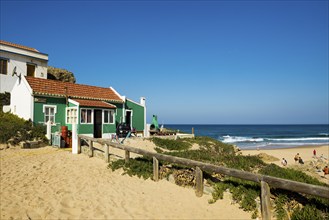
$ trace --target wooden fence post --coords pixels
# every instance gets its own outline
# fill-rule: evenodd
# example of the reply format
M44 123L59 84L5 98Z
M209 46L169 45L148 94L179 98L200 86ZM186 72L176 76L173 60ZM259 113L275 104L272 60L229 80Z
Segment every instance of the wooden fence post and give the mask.
M196 186L195 193L197 197L202 197L203 193L204 184L203 183L203 171L198 167L197 166L195 171L196 181Z
M271 212L270 195L270 190L269 186L265 181L261 181L261 203L262 219L266 220L270 220L271 218Z
M153 157L153 178L155 182L156 180L156 183L159 179L159 160L158 162L157 158Z
M194 127L192 127L192 134L194 134Z
M109 161L109 146L106 144L104 144L104 158L106 163L110 162Z
M78 152L76 153L80 154L81 152L81 139L78 135L78 141L77 142L78 148Z
M130 152L127 150L125 150L125 163L128 163L130 158Z
M89 147L89 157L93 157L94 156L93 152L94 154L93 149L93 141L91 140L88 141Z

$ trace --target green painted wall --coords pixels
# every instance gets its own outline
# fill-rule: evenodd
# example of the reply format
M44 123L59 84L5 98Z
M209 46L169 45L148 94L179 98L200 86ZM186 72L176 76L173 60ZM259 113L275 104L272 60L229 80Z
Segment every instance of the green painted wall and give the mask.
M78 133L81 134L92 134L93 136L94 130L94 125L92 124L79 124L78 127Z
M35 96L35 98L41 98L46 100L46 103L42 103L36 102L34 104L34 122L39 124L40 123L44 123L44 119L43 106L46 105L56 105L57 107L57 111L55 115L55 118L56 126L52 126L52 132L60 131L61 130L61 126L64 126L65 124L65 114L66 104L66 100L62 98L42 97Z
M122 123L123 117L123 111L122 113L123 109L123 104L121 104L115 103L117 104L113 104L117 107L116 112L115 123L116 125L120 123L121 121Z
M126 108L127 110L131 110L133 111L132 124L135 129L136 127L136 130L144 130L144 107L141 106L135 103L128 100L126 102Z
M106 133L115 133L116 131L116 125L114 124L103 124L103 131L101 132Z

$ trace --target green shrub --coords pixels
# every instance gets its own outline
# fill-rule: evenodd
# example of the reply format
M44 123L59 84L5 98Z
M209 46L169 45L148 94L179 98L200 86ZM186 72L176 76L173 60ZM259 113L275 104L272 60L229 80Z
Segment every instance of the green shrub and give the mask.
M3 112L3 106L6 105L10 105L10 96L11 94L7 92L3 93L0 93L0 112Z
M0 131L1 129L0 136L0 142L3 143L4 143L8 140L13 137L20 131L24 128L26 120L25 122L25 120L14 115L10 113L6 113L0 112Z
M27 121L17 116L10 113L4 113L0 112L0 143L5 143L10 139L15 137L19 137L18 142L21 141L32 140L36 139L41 140L45 142L48 140L45 136L46 132L46 127L43 125L38 124L34 125L31 121Z
M213 200L213 202L217 201L219 199L223 199L223 195L226 189L229 188L229 185L224 183L218 183L214 185L214 190L212 194Z
M157 153L164 153L163 149L159 148L160 147L156 147L154 148Z
M305 183L310 184L325 186L329 186L321 182L315 178L308 175L301 171L296 170L289 168L283 168L278 166L274 164L271 164L264 167L260 170L259 169L259 173L266 175L272 176L280 178L287 179L291 180Z
M121 159L110 163L108 167L112 169L112 171L114 171L120 168L123 168L124 172L123 174L128 174L129 176L133 176L135 175L139 177L139 178L143 177L145 179L152 178L153 176L153 162L151 159L143 157L139 157L134 159L130 159L128 163L125 163L125 159Z
M283 220L288 219L287 212L286 214L285 208L284 210L286 204L288 201L288 196L285 194L279 194L275 201L275 206L276 216L278 220Z
M174 152L170 152L164 153L170 155L189 159L218 165L223 165L227 167L232 168L238 169L240 170L251 171L254 169L259 169L267 165L258 157L256 156L246 156L230 154L226 154L218 152L217 153L211 150L207 149L197 149L199 150L194 150Z
M216 183L214 186L214 192L212 193L213 199L209 201L212 203L216 201L216 200L221 199L223 198L223 194L226 189L229 189L232 195L233 200L237 201L240 205L243 210L248 211L254 211L254 215L258 214L257 213L257 207L256 198L260 196L260 188L259 184L249 181L238 179L239 178L228 177L228 178L221 182Z
M309 205L307 205L302 208L299 208L295 209L291 217L291 220L322 220L327 219L328 216L326 216L313 206Z
M171 150L171 151L173 150L180 151L189 149L191 146L191 144L181 139L175 140L168 139L156 138L152 138L153 143L157 146L164 149Z
M227 167L233 168L246 171L250 171L262 168L267 165L258 157L256 156L252 156L234 155L228 155L224 156L223 160Z
M193 139L187 139L187 141L193 144L194 143L195 143L204 148L208 150L216 153L227 154L235 154L235 153L233 145L227 144L214 139L206 136L198 136Z

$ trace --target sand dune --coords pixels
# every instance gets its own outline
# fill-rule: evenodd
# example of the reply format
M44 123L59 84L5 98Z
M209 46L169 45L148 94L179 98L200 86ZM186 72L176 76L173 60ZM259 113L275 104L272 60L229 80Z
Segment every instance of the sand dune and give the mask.
M0 185L0 215L1 219L250 219L251 214L243 211L236 205L231 205L229 199L220 200L213 204L208 204L211 195L205 195L200 198L196 197L193 189L180 187L165 180L156 182L123 175L119 172L112 172L104 161L98 158L90 158L84 154L74 155L67 150L48 147L37 149L18 149L12 148L0 151L1 172Z

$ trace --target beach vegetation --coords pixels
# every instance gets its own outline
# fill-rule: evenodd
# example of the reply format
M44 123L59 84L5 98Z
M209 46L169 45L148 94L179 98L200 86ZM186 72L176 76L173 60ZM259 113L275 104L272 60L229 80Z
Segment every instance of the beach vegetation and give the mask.
M259 169L266 165L259 157L255 156L246 156L230 154L218 152L208 149L203 148L203 149L185 151L173 152L166 152L165 154L199 161L204 162L211 163L215 165L220 165L241 170L248 171L252 171L255 169Z
M109 168L113 171L122 168L124 172L123 175L128 174L126 175L133 176L137 176L140 178L146 179L154 177L153 176L153 163L152 159L145 157L138 157L134 159L130 159L128 163L127 162L126 164L124 159L120 159L109 163L108 168Z
M46 137L45 136L46 132L46 128L44 125L38 124L33 124L31 120L25 120L13 114L0 112L0 143L5 143L9 140L12 139L12 144L17 144L22 141L33 140L40 140L46 143L48 141Z
M224 143L209 137L203 136L198 136L194 138L187 139L190 143L199 145L202 148L209 151L218 153L229 154L234 154L235 152L236 151L234 146L229 144Z
M287 194L279 194L274 202L275 206L275 210L277 219L280 220L288 219L288 216L289 210L286 209L286 205L289 200Z
M301 208L299 207L296 208L292 214L290 219L293 220L306 220L304 219L320 220L327 219L328 215L326 215L316 208L315 206L309 204Z
M4 93L0 93L0 112L3 112L3 106L6 105L10 105L10 93L6 92Z
M155 137L151 139L155 145L159 148L160 148L172 151L177 151L188 150L191 146L191 144L183 139L171 140L173 139L167 139L157 138Z
M270 164L266 166L259 170L260 175L261 174L276 177L291 180L305 183L310 184L324 186L329 186L324 183L321 182L317 179L308 175L301 171L289 168L283 168L278 166L274 164Z
M212 194L213 198L208 202L213 203L219 199L223 199L223 196L224 192L228 190L232 195L232 199L236 202L240 204L241 208L245 211L252 211L257 213L257 204L256 199L259 197L260 193L260 188L259 184L249 181L247 181L232 177L228 177L223 180L214 184L214 191Z
M244 156L236 153L236 149L232 146L207 137L198 137L194 138L181 140L172 140L155 138L151 139L157 143L156 152L170 155L232 168L270 176L317 185L329 186L300 171L288 168L282 168L274 164L267 164L258 156ZM281 189L271 188L272 199L275 205L275 212L277 219L324 219L328 217L329 201L324 199L313 196L309 196ZM242 209L252 213L252 218L259 218L259 203L261 191L259 183L240 179L223 175L215 176L212 174L204 172L204 177L213 188L212 198L208 203L214 203L219 199L223 199L224 192L230 192L234 201L239 204ZM109 167L113 170L123 168L125 174L132 175L136 175L145 179L153 177L153 168L152 159L144 157L131 159L127 165L123 159L110 163ZM166 178L169 174L183 172L188 176L192 176L184 171L187 167L177 164L170 164L166 162L159 163L160 170L165 170L161 178ZM190 146L196 143L201 147L191 150ZM181 143L185 143L184 147L178 147ZM310 218L313 214L316 218ZM312 206L307 206L307 204L312 204ZM180 185L186 185L185 183Z

